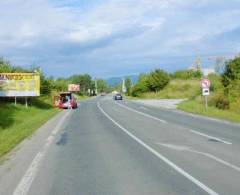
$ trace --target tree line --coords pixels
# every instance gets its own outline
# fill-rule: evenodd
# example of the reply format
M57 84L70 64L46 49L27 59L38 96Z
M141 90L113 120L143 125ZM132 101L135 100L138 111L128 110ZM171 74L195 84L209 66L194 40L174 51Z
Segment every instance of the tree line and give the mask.
M31 68L23 68L19 66L14 66L8 61L2 58L0 58L0 73L23 73L38 72L40 75L40 94L43 95L50 95L54 92L68 91L68 84L79 84L80 86L80 91L77 93L80 95L93 95L97 84L98 92L102 92L108 90L108 86L106 82L102 79L94 79L88 74L77 74L66 78L62 77L58 78L54 78L50 76L46 76L43 71L40 70L42 69L36 66L32 66ZM92 92L91 94L88 92Z

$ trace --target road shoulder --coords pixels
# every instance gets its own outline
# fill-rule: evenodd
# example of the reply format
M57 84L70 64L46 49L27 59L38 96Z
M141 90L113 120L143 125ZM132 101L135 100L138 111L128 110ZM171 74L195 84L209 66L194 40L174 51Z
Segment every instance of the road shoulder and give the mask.
M43 146L46 140L53 130L57 125L62 118L63 118L67 111L64 111L57 114L57 115L52 118L41 127L31 136L23 141L8 154L1 159L0 170L0 186L5 186L2 188L0 188L0 194L12 194L22 177L25 173L35 156Z

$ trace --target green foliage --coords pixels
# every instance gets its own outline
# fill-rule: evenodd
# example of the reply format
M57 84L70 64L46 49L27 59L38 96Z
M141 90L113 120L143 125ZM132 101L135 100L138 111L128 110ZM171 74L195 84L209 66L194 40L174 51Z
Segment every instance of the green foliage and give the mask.
M98 78L97 83L98 92L103 93L101 92L106 92L108 88L108 86L105 80L101 79L99 79Z
M132 96L137 97L143 96L142 95L143 93L150 92L156 92L161 90L169 83L170 79L169 75L165 72L162 70L158 69L148 74L144 74L140 75L138 83L133 87L132 92Z
M86 95L88 94L88 89L93 89L92 79L90 75L86 74L82 75L74 75L72 76L68 79L70 83L77 84L81 85L80 86L80 90L79 94Z
M171 75L172 78L177 79L189 80L190 79L199 79L203 76L202 75L201 71L189 70L179 70L177 71L172 74Z
M10 64L11 63L7 61L2 58L0 58L0 73L3 73L12 72L12 68Z
M224 119L237 122L240 122L240 115L239 111L237 112L230 110L222 110L215 107L209 106L207 110L205 108L202 102L201 102L194 100L187 100L178 105L179 110L180 109L189 112L199 114L217 118Z
M140 97L143 93L148 92L148 88L147 83L148 75L146 74L141 74L139 77L138 83L133 87L132 92L132 96L136 97Z
M46 78L42 72L40 75L40 94L43 95L50 95L52 90L52 80L50 78Z
M163 89L169 82L170 80L169 75L165 72L162 70L158 69L150 73L150 75L148 77L146 83L147 81L147 86L149 91L152 91L156 92Z
M0 103L0 119L1 117L0 124L0 157L8 152L18 144L24 139L30 135L52 117L61 110L52 108L52 97L43 97L34 99L33 104L27 108L23 105L19 104L16 106L13 104Z
M222 93L224 90L224 88L222 84L221 79L222 79L220 75L214 74L210 74L209 73L208 78L210 81L211 82L210 91L216 93Z
M224 87L228 87L231 83L231 82L236 80L240 80L240 57L238 57L234 58L236 59L230 60L226 63L226 66L224 72L222 76L223 77L222 80Z
M230 107L230 102L228 98L226 96L222 95L218 95L214 97L215 106L216 108L224 110L228 110Z
M68 83L67 79L62 78L58 78L58 79L53 81L53 89L56 91L61 92L69 90L68 89Z
M128 76L125 80L126 92L127 95L130 96L132 92L132 91L131 87L132 89L132 83L130 78Z

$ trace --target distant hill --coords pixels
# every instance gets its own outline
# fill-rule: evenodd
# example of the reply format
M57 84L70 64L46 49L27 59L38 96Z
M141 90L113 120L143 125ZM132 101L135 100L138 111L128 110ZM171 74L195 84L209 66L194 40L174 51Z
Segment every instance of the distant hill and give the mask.
M129 75L127 76L117 77L113 77L106 79L105 79L108 84L108 85L113 86L114 86L118 85L122 83L122 79L125 78L130 78L133 84L136 84L138 80L139 76L137 75Z

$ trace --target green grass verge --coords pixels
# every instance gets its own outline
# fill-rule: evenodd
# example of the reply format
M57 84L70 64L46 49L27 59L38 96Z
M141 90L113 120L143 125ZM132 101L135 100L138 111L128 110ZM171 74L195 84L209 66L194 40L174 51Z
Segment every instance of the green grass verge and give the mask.
M188 112L202 115L216 118L228 120L234 122L240 122L240 113L229 110L221 110L215 107L211 106L209 106L207 110L205 109L204 104L195 100L188 100L179 104L178 107L181 110Z
M57 113L61 110L53 108L50 103L52 99L44 97L46 98L41 98L33 101L33 105L27 108L23 105L19 105L15 106L14 104L4 103L0 103L0 120L1 118L0 125L0 157L7 153L23 140L29 136L46 122Z
M77 100L81 101L82 100L87 100L91 98L90 96L83 95L79 95L75 94L73 95L75 96Z
M132 99L180 99L191 98L195 96L200 93L200 81L198 80L188 80L174 79L176 80L171 80L169 84L162 90L158 92L149 92L141 94L140 97L134 98Z

